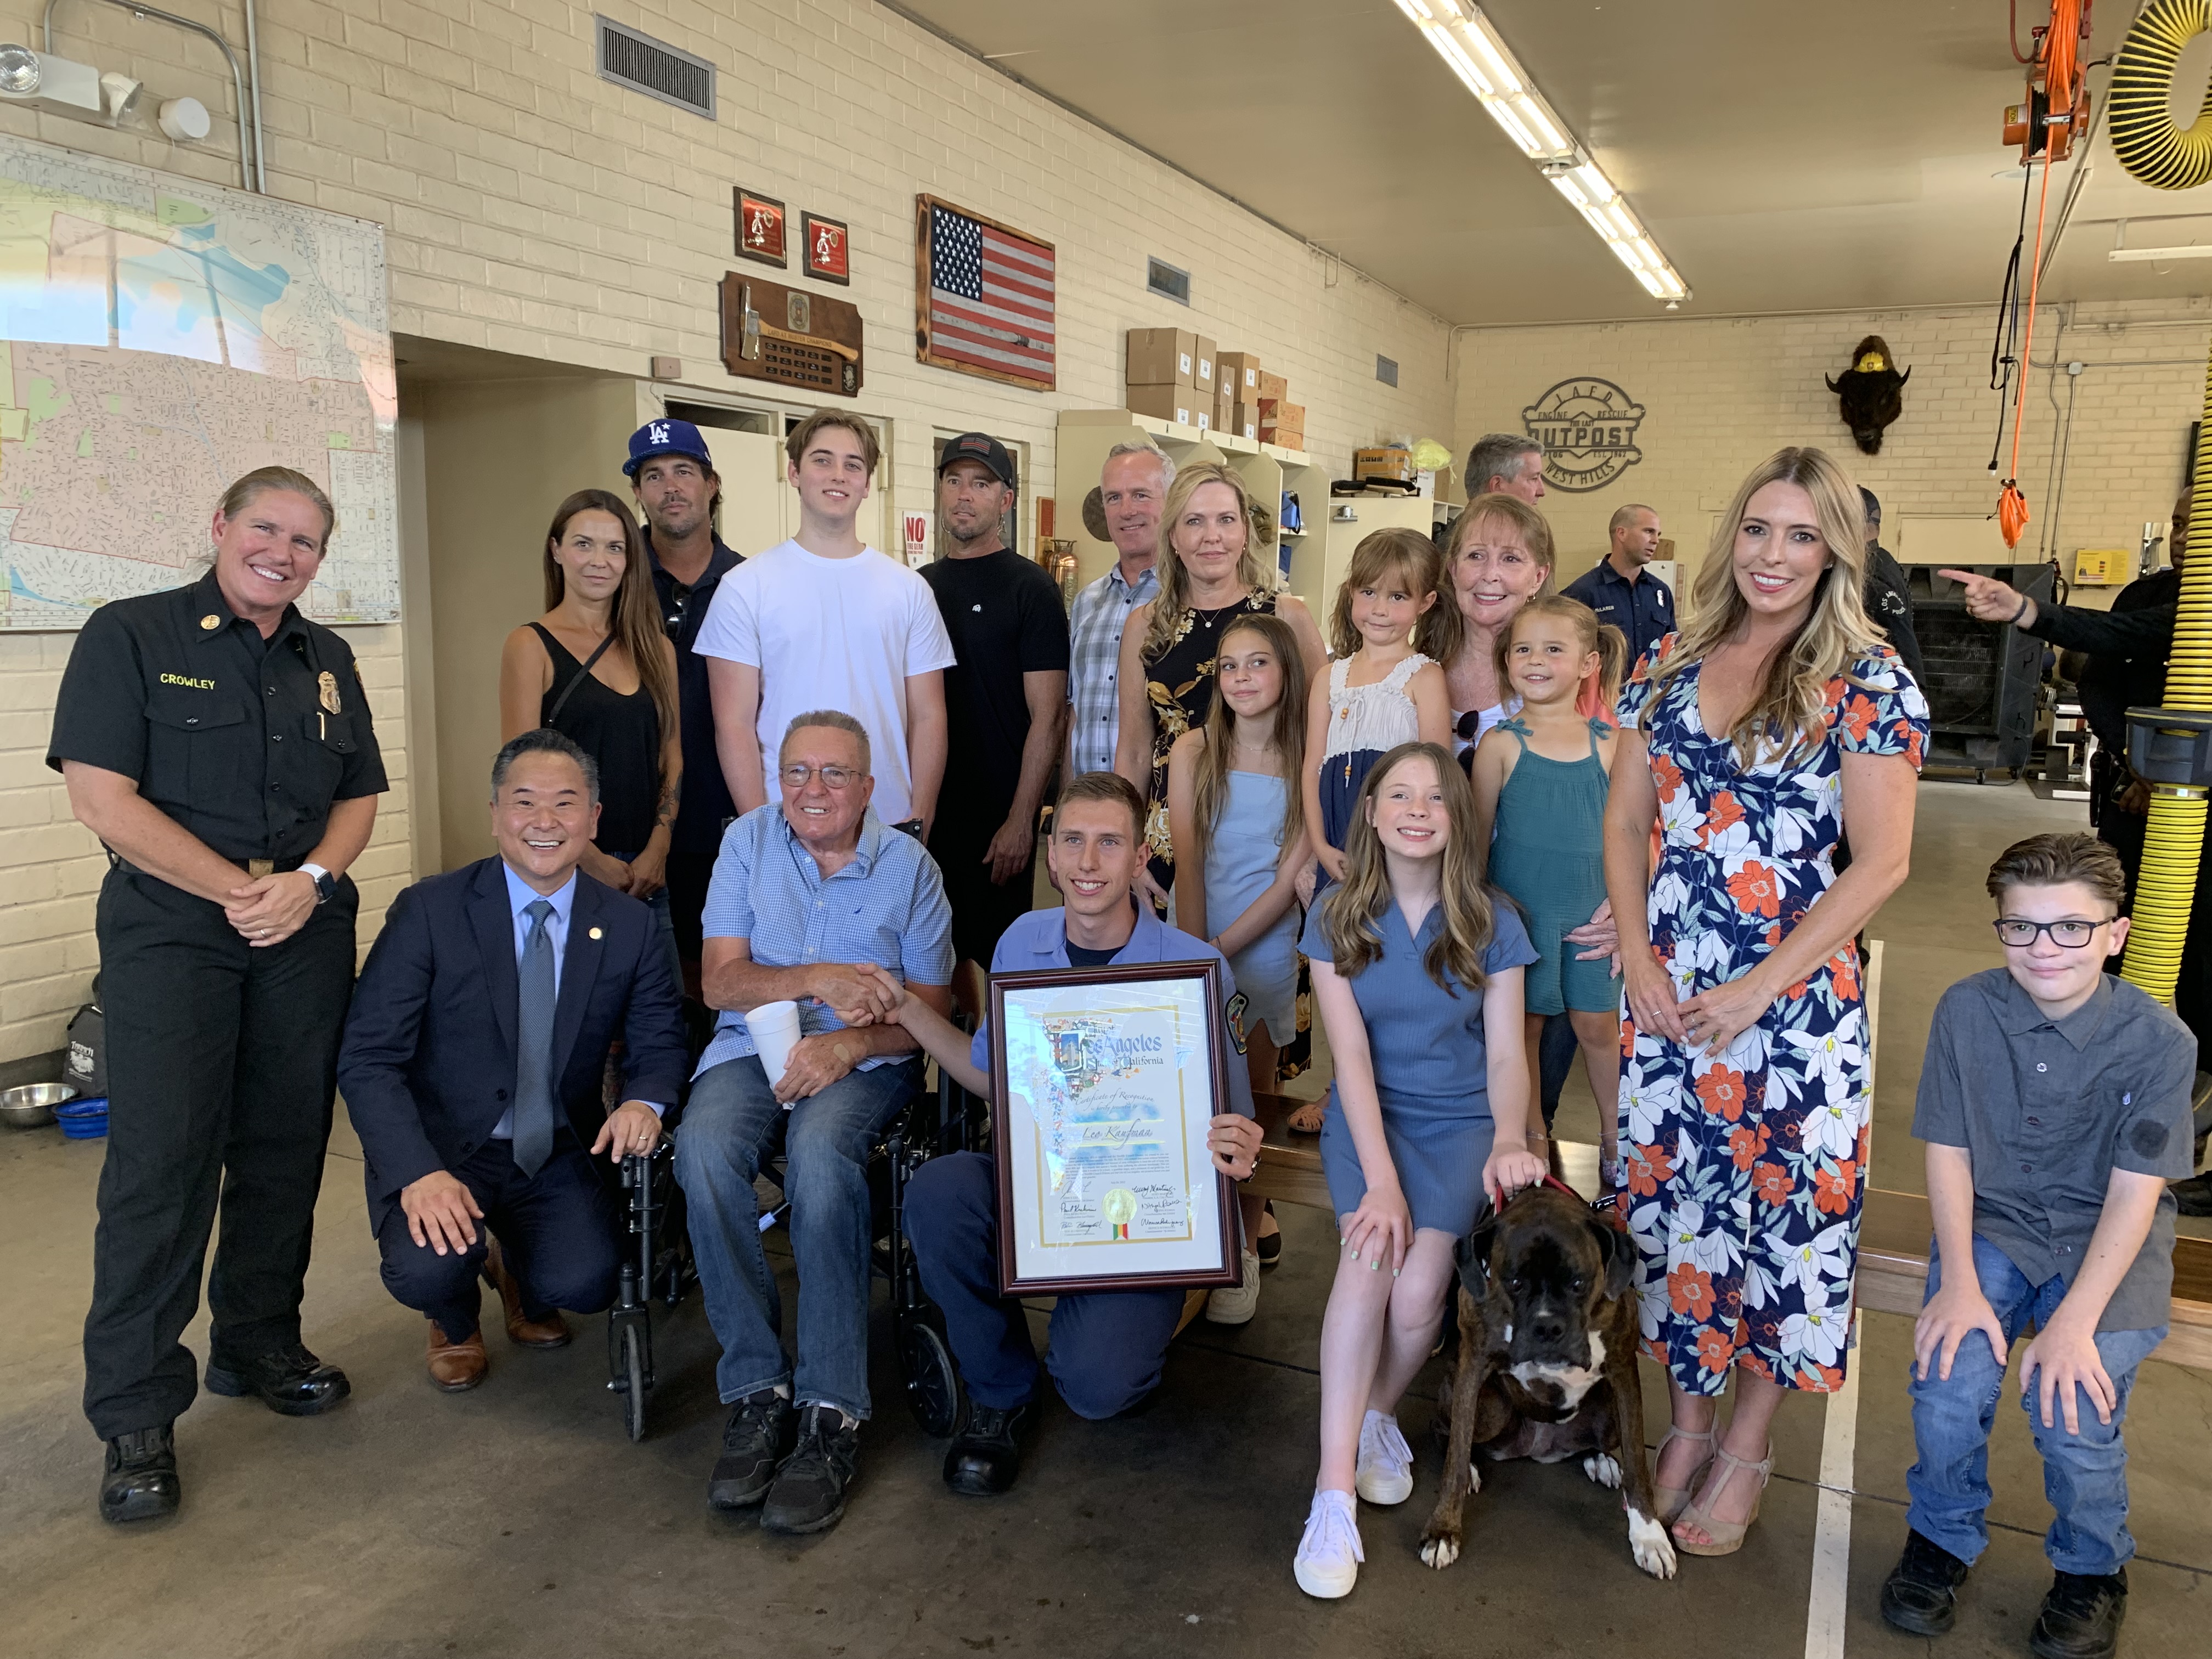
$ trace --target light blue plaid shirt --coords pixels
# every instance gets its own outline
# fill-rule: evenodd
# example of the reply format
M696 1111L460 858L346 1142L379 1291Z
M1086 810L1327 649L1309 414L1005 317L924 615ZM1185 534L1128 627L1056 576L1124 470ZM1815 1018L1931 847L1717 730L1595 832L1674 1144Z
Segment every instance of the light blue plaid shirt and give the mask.
M904 982L937 986L949 985L954 963L951 913L938 867L915 838L884 826L871 806L864 814L855 857L824 881L812 855L791 831L778 800L745 813L726 830L702 918L704 938L746 938L753 961L778 968L818 963L875 963ZM695 1074L758 1051L742 1014L725 1010ZM842 1022L825 1006L807 1000L799 1004L802 1034L809 1036L842 1028ZM874 1054L859 1062L859 1070L902 1062L912 1056Z
M1069 737L1071 775L1112 769L1119 724L1117 678L1118 657L1128 615L1136 606L1156 599L1159 588L1155 568L1147 568L1133 586L1124 580L1118 560L1109 571L1079 592L1071 611L1070 717Z

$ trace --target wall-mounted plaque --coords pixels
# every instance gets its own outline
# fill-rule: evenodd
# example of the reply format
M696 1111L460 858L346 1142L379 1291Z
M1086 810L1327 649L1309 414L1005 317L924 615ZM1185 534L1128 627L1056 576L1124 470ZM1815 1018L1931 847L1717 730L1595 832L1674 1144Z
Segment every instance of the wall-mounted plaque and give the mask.
M726 369L732 375L848 397L857 394L863 381L863 329L860 311L848 301L796 289L738 271L730 271L720 283L721 349Z
M737 254L781 268L787 264L787 216L784 202L737 186L734 191Z
M850 241L848 227L845 222L808 213L802 214L804 270L807 276L842 285L850 285Z

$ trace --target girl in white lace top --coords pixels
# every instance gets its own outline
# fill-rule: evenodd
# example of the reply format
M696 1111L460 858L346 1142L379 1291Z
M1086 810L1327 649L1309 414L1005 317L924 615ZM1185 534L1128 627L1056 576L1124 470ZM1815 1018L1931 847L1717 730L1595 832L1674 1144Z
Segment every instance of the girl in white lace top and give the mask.
M1402 528L1377 531L1358 543L1335 601L1331 622L1333 659L1316 672L1310 697L1306 820L1324 882L1343 879L1345 831L1367 771L1381 755L1405 742L1421 740L1449 746L1451 715L1443 670L1413 647L1415 625L1437 602L1443 562L1432 541L1416 532Z

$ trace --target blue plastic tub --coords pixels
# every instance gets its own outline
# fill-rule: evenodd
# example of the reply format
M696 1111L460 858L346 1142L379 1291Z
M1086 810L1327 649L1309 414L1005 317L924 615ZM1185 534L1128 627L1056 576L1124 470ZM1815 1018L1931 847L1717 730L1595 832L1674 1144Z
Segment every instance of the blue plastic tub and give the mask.
M105 1138L108 1128L108 1098L100 1097L68 1102L54 1109L54 1116L66 1138L74 1139Z

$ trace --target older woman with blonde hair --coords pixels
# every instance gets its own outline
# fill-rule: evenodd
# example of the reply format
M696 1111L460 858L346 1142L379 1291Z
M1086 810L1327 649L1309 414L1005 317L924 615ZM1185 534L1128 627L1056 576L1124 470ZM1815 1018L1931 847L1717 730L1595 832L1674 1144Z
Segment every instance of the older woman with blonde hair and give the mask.
M1694 584L1690 622L1640 661L1623 692L1606 822L1606 873L1624 958L1626 1000L1620 1129L1646 1352L1669 1369L1673 1413L1654 1475L1662 1513L1682 1552L1719 1556L1740 1549L1772 1466L1768 1426L1787 1391L1830 1392L1843 1383L1867 1153L1872 1072L1856 935L1906 875L1926 702L1861 606L1865 528L1856 487L1824 451L1789 447L1754 468L1721 519ZM1854 857L1839 877L1831 858L1846 822ZM1717 1437L1717 1400L1734 1376L1735 1409ZM1654 823L1662 834L1656 875L1649 858Z

